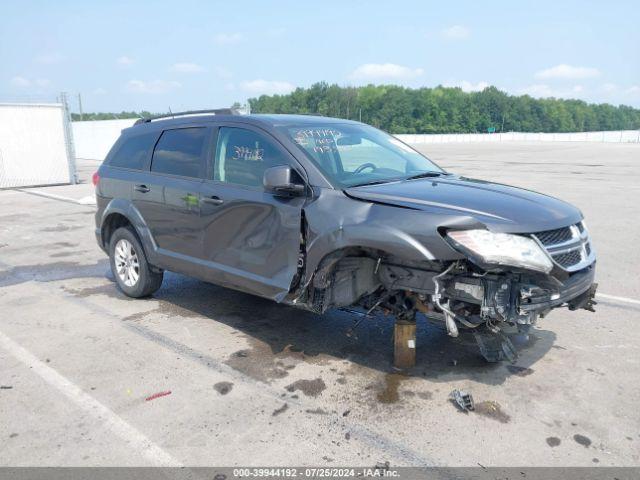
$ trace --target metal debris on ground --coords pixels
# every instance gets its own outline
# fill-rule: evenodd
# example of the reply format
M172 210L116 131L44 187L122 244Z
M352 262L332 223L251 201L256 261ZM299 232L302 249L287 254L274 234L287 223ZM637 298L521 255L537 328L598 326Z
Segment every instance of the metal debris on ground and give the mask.
M169 395L173 392L169 391L162 391L164 392L159 392L152 395L146 398L145 401L149 401L165 396Z
M450 396L457 404L463 411L474 411L475 407L472 395L469 393L456 389L451 392Z

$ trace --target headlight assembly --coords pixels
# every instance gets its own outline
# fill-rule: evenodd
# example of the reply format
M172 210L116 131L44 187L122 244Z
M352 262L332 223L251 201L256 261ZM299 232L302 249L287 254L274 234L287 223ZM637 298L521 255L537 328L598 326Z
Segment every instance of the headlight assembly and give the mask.
M518 267L548 273L552 270L553 266L551 259L533 239L519 235L500 233L493 233L486 230L472 230L450 231L446 235L454 242L454 246L465 253L478 257L483 263Z

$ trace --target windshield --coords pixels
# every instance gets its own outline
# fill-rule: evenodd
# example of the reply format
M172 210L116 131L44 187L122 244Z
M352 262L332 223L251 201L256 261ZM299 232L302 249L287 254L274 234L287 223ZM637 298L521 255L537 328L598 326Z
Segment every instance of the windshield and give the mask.
M444 174L445 172L431 161L394 137L370 126L353 124L327 124L321 125L280 127L324 173L331 180L341 188L408 179L421 174Z

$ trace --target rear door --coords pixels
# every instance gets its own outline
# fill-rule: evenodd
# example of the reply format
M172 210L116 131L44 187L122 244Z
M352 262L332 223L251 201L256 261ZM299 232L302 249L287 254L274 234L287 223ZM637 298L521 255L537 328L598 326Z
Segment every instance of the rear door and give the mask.
M266 297L281 300L287 293L297 269L297 263L300 249L301 213L305 200L303 196L288 198L274 196L263 189L263 171L272 166L287 164L295 168L302 180L304 172L291 155L269 133L247 125L221 124L218 130L214 161L210 166L207 180L202 184L201 213L203 224L203 258L209 267L209 280Z
M147 222L165 267L180 271L185 271L186 262L197 263L201 253L202 235L200 219L200 190L206 173L205 158L209 152L211 132L209 127L198 125L190 125L184 127L167 129L162 132L153 150L148 181L134 184L134 203Z

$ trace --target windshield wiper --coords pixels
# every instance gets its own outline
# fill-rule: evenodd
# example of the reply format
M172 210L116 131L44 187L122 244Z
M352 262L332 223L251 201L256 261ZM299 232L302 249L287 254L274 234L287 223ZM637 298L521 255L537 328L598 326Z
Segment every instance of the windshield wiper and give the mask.
M350 185L347 187L349 188L365 186L382 184L387 183L394 181L398 181L398 179L388 179L386 180L377 180Z
M437 177L441 176L452 175L449 173L445 172L431 171L427 171L429 172L424 172L414 175L408 177L403 180L411 180L423 178Z

